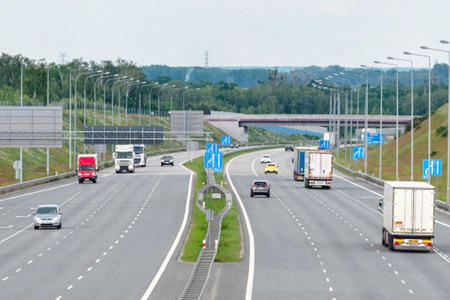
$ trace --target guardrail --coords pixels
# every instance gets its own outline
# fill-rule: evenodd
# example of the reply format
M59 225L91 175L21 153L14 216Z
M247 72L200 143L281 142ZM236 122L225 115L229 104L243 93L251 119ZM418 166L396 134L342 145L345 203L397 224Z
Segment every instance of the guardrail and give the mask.
M353 175L364 179L380 186L384 186L385 181L367 174L360 172L352 170L336 162L334 162L334 166L335 165L340 169L344 170L344 171ZM450 205L442 200L436 199L437 200L435 204L437 208L443 210L447 212L450 212Z

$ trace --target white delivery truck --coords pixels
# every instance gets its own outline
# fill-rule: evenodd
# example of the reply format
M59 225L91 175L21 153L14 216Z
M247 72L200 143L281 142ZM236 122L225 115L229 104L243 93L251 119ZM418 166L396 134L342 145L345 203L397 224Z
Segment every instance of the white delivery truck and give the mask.
M315 186L323 187L327 189L331 188L332 177L333 167L333 155L331 152L323 151L313 151L309 152L306 152L304 177L305 187L308 188Z
M127 171L131 173L135 172L134 159L135 155L134 150L134 146L131 144L127 145L116 145L115 148L114 156L115 164L115 169L116 173L122 172L123 171Z
M134 145L134 149L135 155L134 159L135 165L142 167L145 167L146 165L146 160L147 158L145 150L145 145L141 144L142 145Z
M429 251L433 248L435 228L435 187L425 182L401 181L386 181L384 187L384 199L380 200L379 209L383 214L382 243L390 249L419 250Z

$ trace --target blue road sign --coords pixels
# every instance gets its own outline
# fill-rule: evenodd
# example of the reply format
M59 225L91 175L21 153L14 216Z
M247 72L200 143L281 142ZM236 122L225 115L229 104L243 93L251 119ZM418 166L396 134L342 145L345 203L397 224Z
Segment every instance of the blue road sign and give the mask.
M442 160L438 159L432 159L430 168L429 169L428 163L428 159L424 159L423 162L423 179L428 179L428 173L430 170L431 176L442 176Z
M223 154L220 152L216 152L210 153L212 152L206 152L204 156L204 168L207 169L213 169L215 173L216 172L222 172L223 168Z
M205 152L208 153L219 152L219 145L216 143L206 143Z
M328 140L320 140L319 143L319 149L329 149L330 147L330 141Z
M367 136L367 144L370 145L379 145L381 139L381 144L384 144L384 134L376 133L368 133Z
M231 136L221 136L221 144L224 145L231 145Z
M363 147L359 147L355 146L354 148L353 146L353 152L352 159L355 160L362 158L365 158L365 148Z

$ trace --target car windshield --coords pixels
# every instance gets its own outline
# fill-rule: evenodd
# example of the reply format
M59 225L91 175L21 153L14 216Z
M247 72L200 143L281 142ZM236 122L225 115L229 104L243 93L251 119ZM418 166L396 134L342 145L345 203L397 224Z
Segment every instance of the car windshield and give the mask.
M132 152L117 152L117 158L122 159L128 159L132 158Z
M165 160L169 160L174 159L170 156L163 156L164 161Z
M255 182L254 181L254 185L260 187L265 187L267 184L267 182L259 181Z
M269 163L267 166L271 167L275 167L277 165L273 163Z
M39 207L36 214L57 214L57 208L55 207Z
M134 151L136 154L140 154L143 153L143 148L139 146L140 147L134 147Z
M94 165L81 165L80 167L80 171L94 171Z

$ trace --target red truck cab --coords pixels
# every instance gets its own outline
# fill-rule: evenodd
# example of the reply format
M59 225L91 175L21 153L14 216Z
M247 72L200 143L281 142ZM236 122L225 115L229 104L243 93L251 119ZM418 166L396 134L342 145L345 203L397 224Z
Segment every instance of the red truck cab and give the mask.
M97 181L97 169L98 171L97 162L97 155L95 154L82 154L78 155L78 166L77 170L78 174L78 179L79 183L83 183L86 180L92 181L94 183L98 182Z

